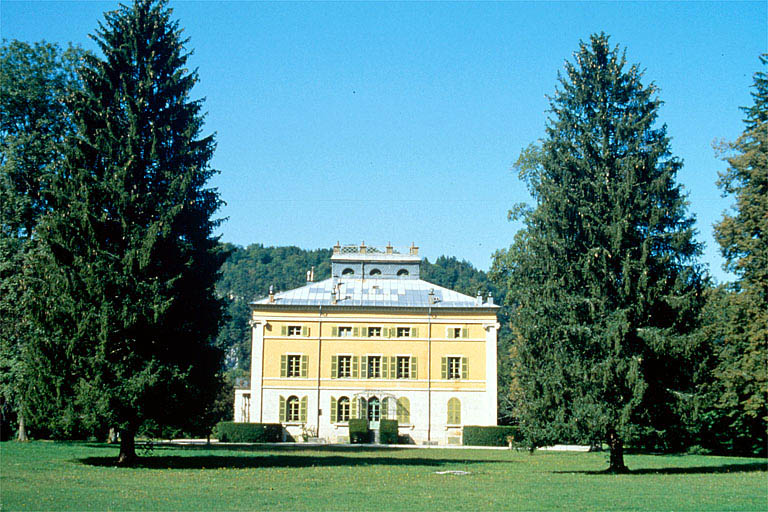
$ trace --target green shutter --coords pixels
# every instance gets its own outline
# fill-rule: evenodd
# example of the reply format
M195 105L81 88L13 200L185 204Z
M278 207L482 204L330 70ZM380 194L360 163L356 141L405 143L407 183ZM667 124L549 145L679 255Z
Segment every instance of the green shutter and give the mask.
M358 413L359 417L359 418L366 419L367 417L367 402L365 398L360 398L360 405Z
M359 357L357 356L353 356L352 359L352 364L351 377L354 378L359 378Z
M281 335L283 336L287 336L287 326L283 325L281 328Z
M384 328L384 336L388 338L390 338L394 335L393 334L394 329L390 328Z
M353 397L350 401L350 419L357 419L357 401L358 400Z
M368 357L366 356L361 356L360 377L361 379L365 379L368 378L367 372L368 366Z
M284 378L287 377L287 355L283 354L281 357L280 376Z
M369 333L369 328L367 327L363 327L362 330L362 337L368 337Z
M332 355L331 360L331 378L338 378L338 356L334 355Z
M355 337L359 337L360 330L359 327L353 327L353 336Z
M410 379L417 379L418 377L418 361L416 357L411 357L410 360Z
M468 358L466 357L462 357L461 360L461 373L462 379L467 379L469 374L468 367Z
M383 419L389 419L389 398L385 397L382 399L381 406L381 412L380 417Z
M397 399L397 419L400 424L410 424L410 420L409 401L407 397L402 397Z
M380 360L380 370L381 378L386 379L390 378L389 377L388 364L387 359L389 359L385 356L382 356Z
M300 372L301 377L307 377L308 369L308 355L302 355L301 358L301 368Z
M331 397L330 408L330 419L331 423L336 423L337 421L337 401L335 397Z
M286 422L286 400L283 396L279 396L279 420L282 424Z
M446 337L449 338L449 339L454 337L454 329L451 327L447 327L446 330Z
M419 329L415 327L411 328L411 337L417 338L418 336L419 338Z
M445 380L448 379L448 358L446 357L442 357L441 360L441 379Z
M461 332L462 332L462 338L468 338L469 336L469 329L467 328L463 328Z
M306 423L307 419L307 397L305 396L301 398L300 403L300 422L305 423Z
M303 326L302 329L302 336L307 337L309 336L309 327L305 326Z
M332 329L332 337L338 337L338 328L337 326L333 326Z
M397 370L396 363L397 365L396 357L392 355L389 359L390 365L390 378L392 379L396 379L397 377Z

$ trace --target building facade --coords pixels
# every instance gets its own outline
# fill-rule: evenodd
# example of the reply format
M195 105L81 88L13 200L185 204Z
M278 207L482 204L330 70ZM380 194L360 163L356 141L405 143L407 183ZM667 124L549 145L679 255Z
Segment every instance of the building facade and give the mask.
M472 297L420 280L418 247L399 252L390 246L380 249L364 246L334 246L332 258L332 278L315 283L310 270L306 286L280 293L271 292L267 298L251 303L252 353L250 389L235 390L235 422L282 423L286 435L319 437L330 442L349 442L348 419L367 418L376 433L380 419L398 419L399 434L414 443L460 444L463 425L497 425L497 309L491 298Z

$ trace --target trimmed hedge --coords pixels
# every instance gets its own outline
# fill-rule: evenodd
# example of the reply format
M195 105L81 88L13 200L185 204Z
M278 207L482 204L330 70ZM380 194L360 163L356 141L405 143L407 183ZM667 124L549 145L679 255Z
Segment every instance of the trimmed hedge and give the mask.
M463 445L470 446L509 446L508 437L513 437L513 445L519 444L514 441L518 439L518 427L514 426L463 426Z
M369 424L367 419L349 419L348 426L350 441L351 443L355 444L370 443L371 432L369 428Z
M379 434L380 444L397 444L398 440L398 420L380 419Z
M225 422L220 422L216 425L215 432L220 442L280 442L282 439L282 425L278 423L247 423Z

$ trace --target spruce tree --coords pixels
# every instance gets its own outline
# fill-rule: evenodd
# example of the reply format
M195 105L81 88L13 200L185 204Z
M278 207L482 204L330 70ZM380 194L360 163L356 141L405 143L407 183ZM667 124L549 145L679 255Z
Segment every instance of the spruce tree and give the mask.
M221 204L217 192L204 186L215 172L209 164L214 148L213 136L200 137L203 126L202 101L189 99L198 75L185 69L188 57L181 31L164 2L141 0L106 14L94 37L104 58L88 57L82 74L83 92L74 98L73 109L78 135L72 140L64 166L53 182L50 202L52 213L42 222L41 237L48 253L48 297L54 297L60 308L52 311L39 307L40 317L55 335L55 343L37 345L37 362L49 370L48 385L71 401L71 412L90 430L119 429L121 440L119 463L130 464L135 458L134 440L138 429L152 425L190 428L216 398L222 354L213 345L221 319L222 306L213 290L224 255L212 233L218 223L210 218Z
M715 235L726 261L725 267L736 275L737 279L724 296L719 297L719 307L726 312L723 322L718 326L716 340L718 363L714 373L715 381L713 386L714 402L715 431L721 433L721 442L730 450L742 453L766 454L768 439L768 243L765 236L768 231L768 76L762 71L754 74L753 106L746 107L745 131L735 142L725 145L727 168L718 184L726 194L735 195L734 212L727 213L715 227ZM768 63L768 54L759 57L764 67Z
M525 225L509 249L496 252L492 275L507 287L514 341L511 391L517 417L532 444L572 441L609 443L611 471L626 471L622 453L625 443L660 435L676 425L675 406L691 387L687 355L692 350L689 333L695 326L701 300L702 276L694 261L701 247L694 239L694 220L687 214L684 194L674 179L682 163L671 155L666 126L656 126L660 103L654 86L642 84L643 75L636 65L628 66L623 51L609 45L608 36L600 33L581 43L573 62L567 62L551 102L545 140L524 150L516 164L536 203L535 208L517 207L510 215L520 215Z

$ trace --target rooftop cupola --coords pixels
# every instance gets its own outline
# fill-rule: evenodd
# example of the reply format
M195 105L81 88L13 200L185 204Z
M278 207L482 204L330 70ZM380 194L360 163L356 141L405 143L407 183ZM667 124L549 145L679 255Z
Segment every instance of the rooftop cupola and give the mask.
M342 245L338 243L333 247L333 253L331 258L332 266L331 272L333 276L338 276L343 279L418 279L420 274L420 263L421 259L418 255L418 248L413 243L410 248L398 249L389 244L384 247L366 245L364 241L361 245Z

